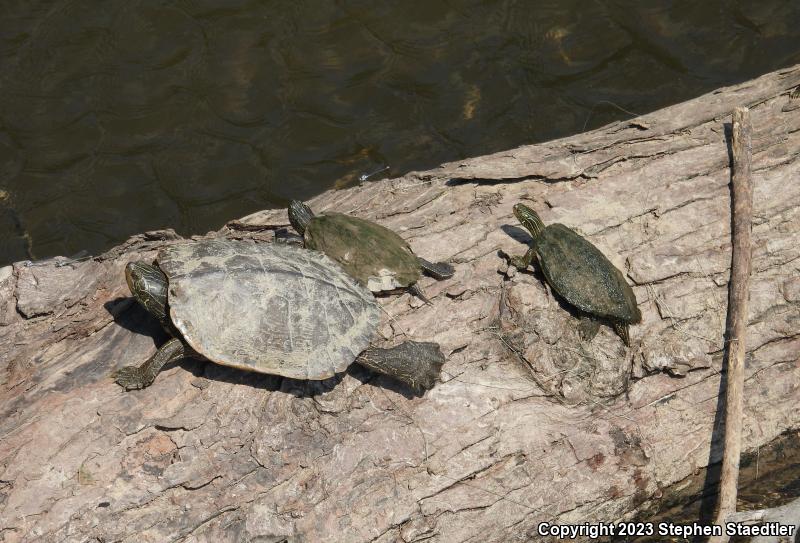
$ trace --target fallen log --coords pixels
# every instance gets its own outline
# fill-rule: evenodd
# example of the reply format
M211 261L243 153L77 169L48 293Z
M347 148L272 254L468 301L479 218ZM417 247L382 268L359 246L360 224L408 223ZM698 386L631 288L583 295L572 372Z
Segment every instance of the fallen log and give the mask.
M151 355L164 336L128 295L122 271L127 260L152 258L159 248L178 239L171 231L143 234L90 261L59 259L0 268L0 537L6 542L29 541L515 541L540 540L538 525L626 520L666 499L671 486L721 459L721 444L710 440L717 411L731 245L730 162L725 131L732 108L749 106L753 122L754 221L751 289L745 364L743 452L752 451L799 425L800 232L800 102L789 95L800 82L800 65L593 132L446 165L319 196L309 203L315 211L334 210L374 219L400 233L422 257L453 262L457 275L446 281L421 280L431 306L407 294L379 299L387 315L381 333L387 342L409 338L439 342L447 358L440 385L420 397L356 367L326 382L305 382L253 374L190 359L165 369L151 388L125 393L108 378L109 371ZM500 253L521 254L530 239L513 218L511 207L520 200L539 211L545 223L561 222L580 231L601 248L632 282L644 320L632 328L630 350L605 326L590 344L579 340L574 316L554 298L535 271L509 273ZM212 235L271 239L273 230L289 227L285 210L251 214Z

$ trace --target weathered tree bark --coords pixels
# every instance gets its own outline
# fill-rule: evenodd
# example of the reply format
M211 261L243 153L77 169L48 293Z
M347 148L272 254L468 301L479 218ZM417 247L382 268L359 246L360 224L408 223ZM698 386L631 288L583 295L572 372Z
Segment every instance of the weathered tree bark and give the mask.
M663 498L670 486L720 458L720 443L709 443L717 409L731 245L730 167L724 127L734 106L749 106L752 115L754 200L753 257L745 379L744 451L751 450L800 425L800 333L800 160L800 102L788 95L800 82L800 67L794 67L632 120L573 137L442 166L435 170L325 194L309 202L315 211L332 209L375 219L401 233L421 257L453 261L457 271L450 281L422 280L430 306L406 294L380 299L387 316L382 332L388 342L409 337L440 342L447 357L442 382L421 398L359 368L325 382L291 381L190 360L168 369L146 390L125 393L108 379L110 370L148 358L162 339L160 330L127 296L122 267L130 258L148 258L176 237L168 232L144 234L91 261L59 265L59 260L0 268L0 539L15 541L521 541L538 540L537 524L628 519ZM577 337L576 318L551 295L536 270L508 275L500 252L520 255L529 239L512 217L511 206L522 199L540 212L545 223L560 222L583 232L628 274L638 298L644 322L631 328L630 350L607 327L588 345ZM258 213L231 224L220 235L270 238L270 228L289 226L284 210Z

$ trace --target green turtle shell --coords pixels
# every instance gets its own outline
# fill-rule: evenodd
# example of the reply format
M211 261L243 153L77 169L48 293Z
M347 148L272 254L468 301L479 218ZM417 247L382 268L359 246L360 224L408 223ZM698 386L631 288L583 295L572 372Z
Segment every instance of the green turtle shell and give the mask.
M242 369L300 379L324 379L344 370L375 338L380 318L380 310L372 294L346 274L339 265L321 253L287 245L256 243L223 239L213 239L173 245L163 249L156 262L168 278L168 305L172 323L192 348L213 362Z
M307 224L304 238L306 247L323 252L341 264L350 275L374 292L407 287L417 282L421 273L419 261L403 238L392 231L376 223L348 215L333 212L316 216Z
M622 274L593 244L566 226L557 223L548 226L541 231L534 241L538 261L547 281L558 294L580 310L596 316L626 323L638 323L641 319L641 314L637 306L635 295Z

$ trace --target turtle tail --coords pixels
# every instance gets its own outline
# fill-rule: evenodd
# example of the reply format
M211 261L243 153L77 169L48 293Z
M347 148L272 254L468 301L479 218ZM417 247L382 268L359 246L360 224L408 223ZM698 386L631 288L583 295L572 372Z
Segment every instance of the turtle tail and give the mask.
M535 239L544 228L544 225L537 213L533 210L523 204L519 203L513 207L513 212L516 217L525 228L528 229L534 239Z
M288 216L292 226L302 237L308 224L314 216L314 215L310 207L301 201L297 200L292 200L288 208Z
M420 257L417 257L421 268L426 273L435 279L440 280L448 279L454 275L455 271L453 266L445 262L440 262L434 263L426 260Z

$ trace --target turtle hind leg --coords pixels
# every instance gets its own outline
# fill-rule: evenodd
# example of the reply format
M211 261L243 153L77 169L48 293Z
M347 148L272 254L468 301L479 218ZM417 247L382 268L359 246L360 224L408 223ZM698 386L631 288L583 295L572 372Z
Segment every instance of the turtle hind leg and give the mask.
M375 347L370 347L359 355L355 362L371 370L391 377L405 384L418 391L424 391L433 388L438 377L445 360L438 343L407 341L394 347L387 349Z
M582 316L578 327L578 332L581 339L586 342L590 342L598 333L600 325L600 321L590 316Z
M179 339L173 338L168 341L157 351L155 355L145 362L140 366L126 366L115 371L111 375L115 382L121 386L126 390L147 388L153 382L156 376L163 366L168 363L178 359L195 355L195 352Z
M614 322L613 327L615 331L623 341L626 346L630 347L629 325L626 323L618 322Z
M422 269L425 273L438 280L443 280L451 278L455 272L455 268L447 262L441 262L433 263L420 257L417 257L420 265Z

